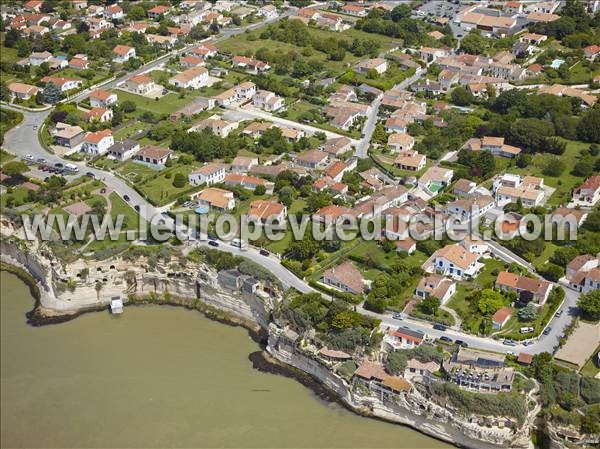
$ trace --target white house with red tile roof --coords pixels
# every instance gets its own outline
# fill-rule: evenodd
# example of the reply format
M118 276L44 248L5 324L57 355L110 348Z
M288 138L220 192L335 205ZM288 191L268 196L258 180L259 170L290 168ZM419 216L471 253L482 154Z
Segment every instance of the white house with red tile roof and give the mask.
M171 11L171 7L163 5L159 5L152 8L147 11L148 17L152 19L156 19L167 14Z
M474 277L482 267L482 264L478 263L478 256L468 251L459 244L455 244L446 246L434 252L430 258L423 264L422 268L429 273L439 273L460 280L467 277Z
M270 220L275 220L279 223L283 223L287 214L287 207L284 205L278 202L270 200L255 200L250 203L250 209L247 216L259 218L257 219L263 224Z
M119 20L123 18L124 16L124 12L122 8L118 5L114 4L109 6L104 10L103 14L106 19L111 20Z
M600 199L600 175L594 175L589 178L583 183L577 187L573 191L573 202L577 205L583 206L587 206L591 207L596 205Z
M91 106L94 107L107 107L117 103L118 99L117 94L112 92L101 89L97 89L92 92L89 97Z
M127 89L135 93L140 95L144 95L149 93L156 89L156 85L150 76L145 74L141 74L132 77L125 81L125 85Z
M140 162L153 168L161 169L165 167L166 162L172 157L173 151L169 149L156 146L146 146L137 152L133 157L133 159Z
M240 68L245 70L251 73L256 74L268 71L271 67L265 62L244 56L238 55L233 58L232 62L234 67Z
M113 61L117 63L123 63L127 61L132 58L136 58L136 52L135 48L125 45L121 45L119 44L114 47L112 51L113 57Z
M456 282L443 276L435 274L431 274L422 278L421 279L415 291L415 295L417 298L424 299L430 296L432 296L439 299L442 305L446 303L456 292Z
M41 81L45 84L52 83L59 87L63 93L69 90L76 89L83 85L83 81L79 79L73 78L62 77L50 76L45 76Z
M83 119L88 122L95 121L102 123L112 120L113 116L113 111L109 108L96 107L87 112L83 115Z
M169 79L169 83L176 86L180 88L188 89L198 89L207 85L209 77L208 76L208 70L203 67L192 67L174 76Z
M82 143L81 150L86 153L93 155L99 155L104 153L114 144L114 140L111 129L105 129L105 130L94 132L88 132L85 136Z
M39 92L39 88L35 86L23 83L13 82L8 85L8 89L12 97L24 100L27 100L34 96Z
M513 313L511 307L503 307L496 311L492 317L492 325L493 329L498 330L503 328L505 324L509 321Z
M188 180L190 184L195 185L199 185L204 184L209 185L222 182L225 178L226 172L226 167L224 164L214 163L209 163L205 165L192 171L188 176Z

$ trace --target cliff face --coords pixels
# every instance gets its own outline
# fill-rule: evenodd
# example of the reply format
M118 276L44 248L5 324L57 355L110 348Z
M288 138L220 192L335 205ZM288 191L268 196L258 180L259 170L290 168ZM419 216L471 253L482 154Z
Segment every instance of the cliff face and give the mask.
M382 400L374 396L363 396L354 391L348 382L334 373L321 363L298 350L285 336L281 329L272 324L270 324L267 351L278 361L296 368L311 375L331 390L350 408L360 414L380 418L390 422L406 425L439 439L461 446L476 449L504 449L508 448L527 449L532 447L528 427L517 432L507 429L481 427L475 423L470 423L446 409L428 400L415 390L405 395L398 395L394 401Z

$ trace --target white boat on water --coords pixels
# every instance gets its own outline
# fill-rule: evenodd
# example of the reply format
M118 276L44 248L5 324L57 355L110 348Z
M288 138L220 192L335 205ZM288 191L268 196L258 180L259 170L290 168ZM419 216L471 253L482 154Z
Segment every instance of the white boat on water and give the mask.
M123 302L120 296L116 296L116 297L111 298L110 309L111 307L111 313L114 314L121 314L123 311Z

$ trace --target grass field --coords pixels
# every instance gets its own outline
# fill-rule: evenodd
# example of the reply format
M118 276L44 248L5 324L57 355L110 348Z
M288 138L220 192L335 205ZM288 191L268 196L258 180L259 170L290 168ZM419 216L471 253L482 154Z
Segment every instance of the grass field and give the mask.
M247 33L243 33L228 39L219 44L220 50L238 55L253 54L259 49L263 47L267 48L278 53L286 53L293 51L300 54L304 48L290 44L269 39L260 39L259 37L264 28L262 27ZM384 51L390 49L392 45L392 39L385 36L368 33L352 28L342 32L336 32L314 28L311 27L309 31L311 35L320 40L325 40L330 38L341 39L352 42L355 38L363 39L367 39L378 42L380 45L379 51ZM333 74L340 74L347 70L350 65L361 59L347 51L343 61L330 61L325 53L312 49L312 54L310 57L323 62L325 70Z
M116 90L118 99L121 104L125 101L133 101L136 105L135 115L139 115L144 112L151 112L157 114L170 114L190 103L194 97L199 95L196 93L188 93L184 98L180 98L179 94L171 92L157 100L148 98L120 90Z
M130 160L122 165L117 171L124 177L129 181L135 183L142 183L146 179L156 174L158 170L152 168L146 165L132 161Z
M142 194L146 196L153 204L164 205L176 200L177 197L193 189L187 182L187 176L195 167L191 165L181 165L162 171L158 177L152 178L138 186ZM177 173L181 173L185 175L186 179L186 184L180 188L173 186L173 179Z

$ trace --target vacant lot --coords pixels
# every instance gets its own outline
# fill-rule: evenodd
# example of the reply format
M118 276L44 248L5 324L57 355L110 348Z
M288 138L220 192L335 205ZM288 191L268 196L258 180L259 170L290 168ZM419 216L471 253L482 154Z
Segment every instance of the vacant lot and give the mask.
M568 339L566 343L556 354L555 358L575 365L581 368L595 351L600 343L600 323L594 324L580 321L577 327Z

